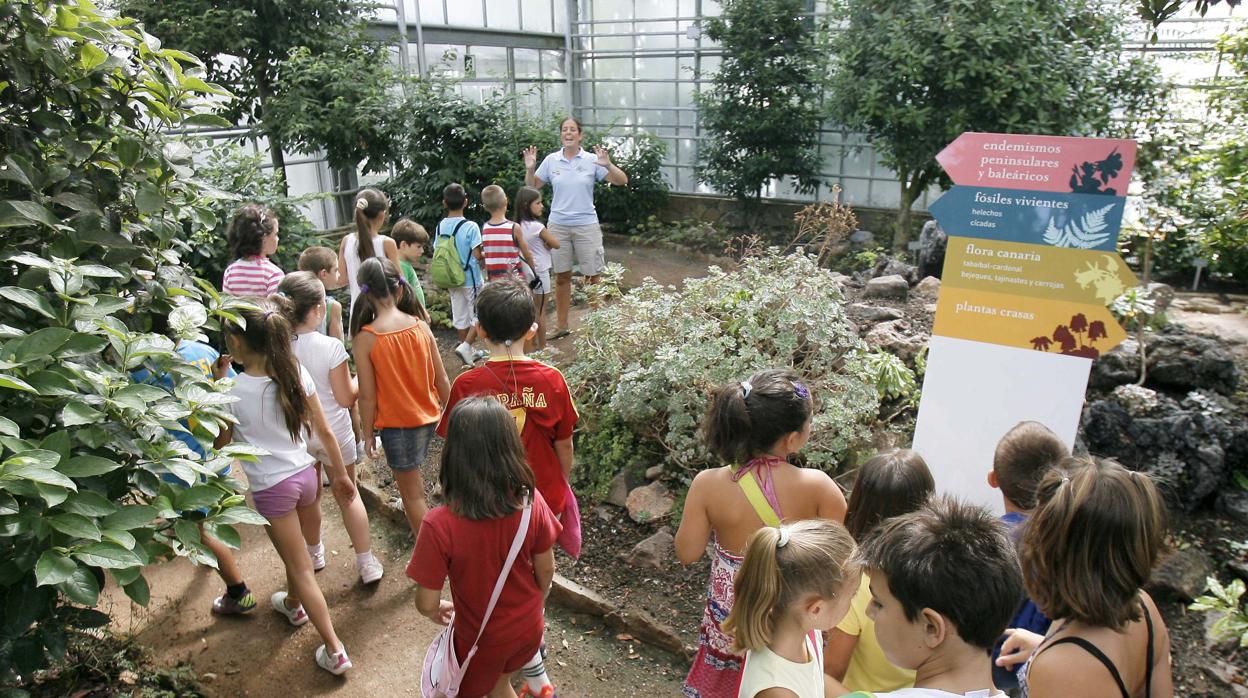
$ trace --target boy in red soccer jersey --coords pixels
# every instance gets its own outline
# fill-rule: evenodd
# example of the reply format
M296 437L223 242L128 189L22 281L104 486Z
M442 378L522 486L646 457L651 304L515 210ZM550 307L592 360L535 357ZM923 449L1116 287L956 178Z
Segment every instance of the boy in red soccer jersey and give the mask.
M490 395L499 400L516 419L529 465L534 472L536 487L554 514L562 520L569 493L568 479L573 465L573 433L578 417L563 375L560 370L525 356L525 342L533 338L537 330L535 307L530 289L517 278L503 278L488 283L479 294L476 305L478 333L491 355L486 362L459 375L452 384L450 398L437 429L439 435L446 437L447 417L458 401L471 396ZM539 653L522 671L526 684L520 695L547 698L554 694Z

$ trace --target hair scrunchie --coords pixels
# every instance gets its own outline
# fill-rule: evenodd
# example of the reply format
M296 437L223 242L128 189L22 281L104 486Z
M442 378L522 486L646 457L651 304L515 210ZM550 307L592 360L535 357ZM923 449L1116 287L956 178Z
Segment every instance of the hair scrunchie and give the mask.
M741 382L742 389L743 395L743 399L748 398L753 388L752 384L747 380Z
M790 532L788 528L784 526L779 526L779 535L777 543L777 548L782 548L786 546L790 539Z
M361 196L356 199L355 208L358 210L364 210L369 206L368 202L365 198Z
M366 283L359 284L359 289L360 293L369 293L369 285Z

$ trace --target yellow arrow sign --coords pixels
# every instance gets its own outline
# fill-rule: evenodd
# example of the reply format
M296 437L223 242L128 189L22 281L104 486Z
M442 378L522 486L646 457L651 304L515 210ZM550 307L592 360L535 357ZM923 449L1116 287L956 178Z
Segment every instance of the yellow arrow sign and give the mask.
M1117 253L1094 250L1075 249L961 237L950 237L942 281L943 285L981 292L1009 294L1063 301L1073 303L1108 305L1128 289L1138 285L1138 280Z
M940 294L932 334L995 344L1088 358L1095 358L1122 342L1127 336L1106 308L1101 306L944 286Z

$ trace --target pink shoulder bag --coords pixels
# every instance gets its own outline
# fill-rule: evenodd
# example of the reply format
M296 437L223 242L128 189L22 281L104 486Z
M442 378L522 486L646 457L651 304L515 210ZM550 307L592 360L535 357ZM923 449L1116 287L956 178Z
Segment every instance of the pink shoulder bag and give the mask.
M421 688L422 698L456 698L470 662L476 653L481 638L503 589L506 580L524 542L530 523L532 506L530 498L526 498L519 526L507 558L497 580L474 643L461 663L455 652L454 629L455 621L454 614L446 627L437 635L428 648L423 662Z

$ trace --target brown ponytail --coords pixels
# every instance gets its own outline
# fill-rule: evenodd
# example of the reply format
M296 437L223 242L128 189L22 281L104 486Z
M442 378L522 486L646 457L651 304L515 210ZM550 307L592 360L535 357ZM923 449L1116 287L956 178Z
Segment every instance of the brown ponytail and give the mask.
M725 462L742 464L767 451L784 435L802 430L813 414L813 405L809 391L794 372L778 369L767 369L754 374L746 381L725 384L715 390L710 408L703 424L703 432L709 449Z
M350 327L352 336L356 336L363 326L373 322L377 313L374 303L392 297L397 310L426 322L430 318L390 259L373 257L364 261L357 274L357 282L360 287L360 292L351 311Z
M723 624L724 631L734 636L734 646L738 651L757 650L771 643L777 619L792 606L812 596L829 601L841 593L853 593L846 588L859 575L859 567L851 561L855 551L854 541L842 525L827 519L814 519L787 524L781 528L765 527L758 530L749 539L744 560L734 579L735 597L731 611Z
M283 311L293 328L303 324L314 309L325 304L326 297L323 283L311 271L298 271L287 274L278 285L278 293L286 299Z
M267 372L277 388L278 401L283 413L285 424L292 440L299 441L305 428L310 428L311 417L308 400L301 378L301 370L292 349L293 331L287 316L294 311L288 298L275 294L259 302L258 309L246 308L237 311L245 321L245 329L233 323L226 323L225 331L239 338L251 352L265 356L268 363Z
M358 193L355 200L354 217L357 228L357 253L361 262L374 256L373 242L374 234L370 221L385 213L389 209L390 202L384 193L376 189L366 188Z

